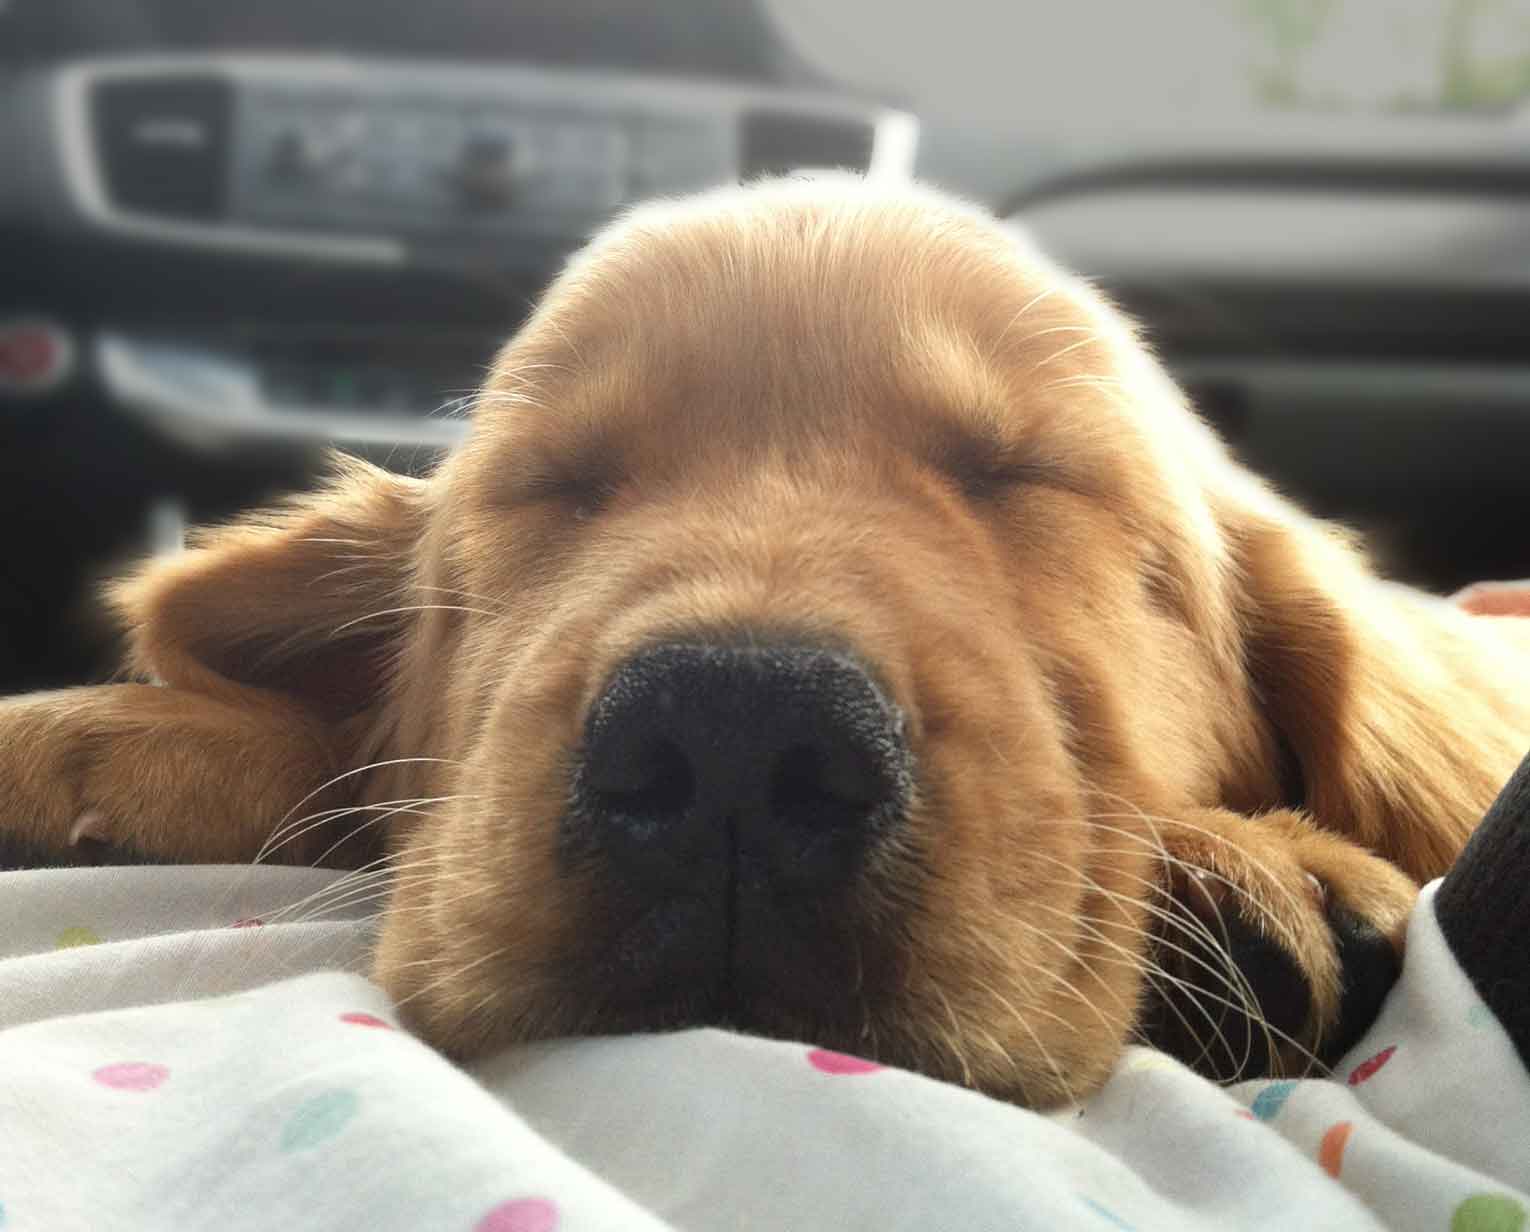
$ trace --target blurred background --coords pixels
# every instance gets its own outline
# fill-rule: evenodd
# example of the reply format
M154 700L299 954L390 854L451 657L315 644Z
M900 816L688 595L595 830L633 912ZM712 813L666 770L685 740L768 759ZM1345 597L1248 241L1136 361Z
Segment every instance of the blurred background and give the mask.
M425 469L454 439L484 365L573 246L627 202L776 172L834 166L925 179L985 203L1120 299L1239 455L1311 507L1361 528L1394 576L1442 592L1476 578L1530 576L1530 0L908 0L260 0L0 0L0 692L102 678L113 650L89 603L97 579L136 553L175 550L187 523L222 516L310 481L325 447L335 444L404 470Z

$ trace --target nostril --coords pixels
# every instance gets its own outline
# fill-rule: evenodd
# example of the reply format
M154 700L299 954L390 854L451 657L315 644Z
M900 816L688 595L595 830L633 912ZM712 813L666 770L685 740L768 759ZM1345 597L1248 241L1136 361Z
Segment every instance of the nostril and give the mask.
M783 820L834 823L872 807L887 796L886 783L869 760L852 747L830 752L814 744L798 743L784 750L777 759L770 782L770 808L773 815Z
M686 755L674 741L660 738L624 756L605 759L589 784L606 813L633 817L658 817L678 815L691 806L696 788L694 773Z

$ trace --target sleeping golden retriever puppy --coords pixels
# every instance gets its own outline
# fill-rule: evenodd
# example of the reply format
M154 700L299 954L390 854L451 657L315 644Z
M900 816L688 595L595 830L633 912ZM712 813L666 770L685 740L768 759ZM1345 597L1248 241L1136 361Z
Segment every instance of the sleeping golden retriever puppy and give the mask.
M1471 616L1378 582L1342 535L1302 514L1234 464L1113 309L987 217L932 193L837 180L780 182L637 210L574 260L496 363L464 445L423 481L345 461L325 490L202 537L185 556L154 562L111 592L144 681L13 699L0 706L0 814L18 837L52 849L95 840L185 861L385 859L392 880L374 972L424 1038L459 1056L534 1037L717 1023L854 1051L1038 1106L1089 1091L1133 1035L1164 1040L1213 1074L1294 1066L1343 1045L1356 997L1374 1009L1377 937L1389 963L1419 882L1443 872L1530 741L1530 641L1519 622ZM1263 1015L1233 1023L1252 992L1266 999Z

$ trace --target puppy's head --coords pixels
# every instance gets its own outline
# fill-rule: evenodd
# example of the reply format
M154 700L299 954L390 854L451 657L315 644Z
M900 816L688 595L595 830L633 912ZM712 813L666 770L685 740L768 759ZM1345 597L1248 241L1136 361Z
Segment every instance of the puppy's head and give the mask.
M1100 1080L1137 1020L1156 855L1145 816L1203 803L1250 809L1278 802L1280 741L1250 677L1249 614L1265 611L1259 652L1288 703L1307 678L1278 659L1329 610L1314 600L1293 623L1253 591L1281 511L1233 468L1113 310L987 218L937 196L823 182L781 183L637 211L575 260L501 357L477 405L470 440L428 480L412 482L356 469L282 521L192 556L154 594L140 656L152 666L169 645L199 665L198 687L257 686L303 696L355 737L358 761L384 762L369 798L410 801L390 822L394 878L375 970L426 1038L459 1055L538 1036L723 1024L860 1052L1031 1103L1053 1102ZM1322 722L1338 690L1328 677L1294 727Z
M1228 700L1241 686L1219 588L1220 547L1195 471L1208 446L1116 316L989 222L934 197L881 198L868 189L790 184L638 212L577 260L501 358L478 405L470 442L437 474L418 567L425 596L454 596L458 608L422 614L399 668L400 748L461 761L443 780L460 798L400 835L401 879L385 927L377 971L429 1037L462 1052L529 1035L618 1031L711 1022L820 1041L1040 1102L1090 1083L1109 1062L1137 1012L1142 885L1155 874L1135 810L1217 795L1224 767L1249 757L1257 738Z

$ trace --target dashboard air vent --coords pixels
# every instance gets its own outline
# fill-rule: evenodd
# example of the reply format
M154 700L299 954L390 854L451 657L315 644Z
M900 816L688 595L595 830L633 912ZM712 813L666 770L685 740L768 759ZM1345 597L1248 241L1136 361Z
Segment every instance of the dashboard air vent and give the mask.
M161 216L203 220L218 218L224 211L232 102L230 83L215 76L201 75L101 82L92 91L91 108L97 156L107 194L116 207Z

